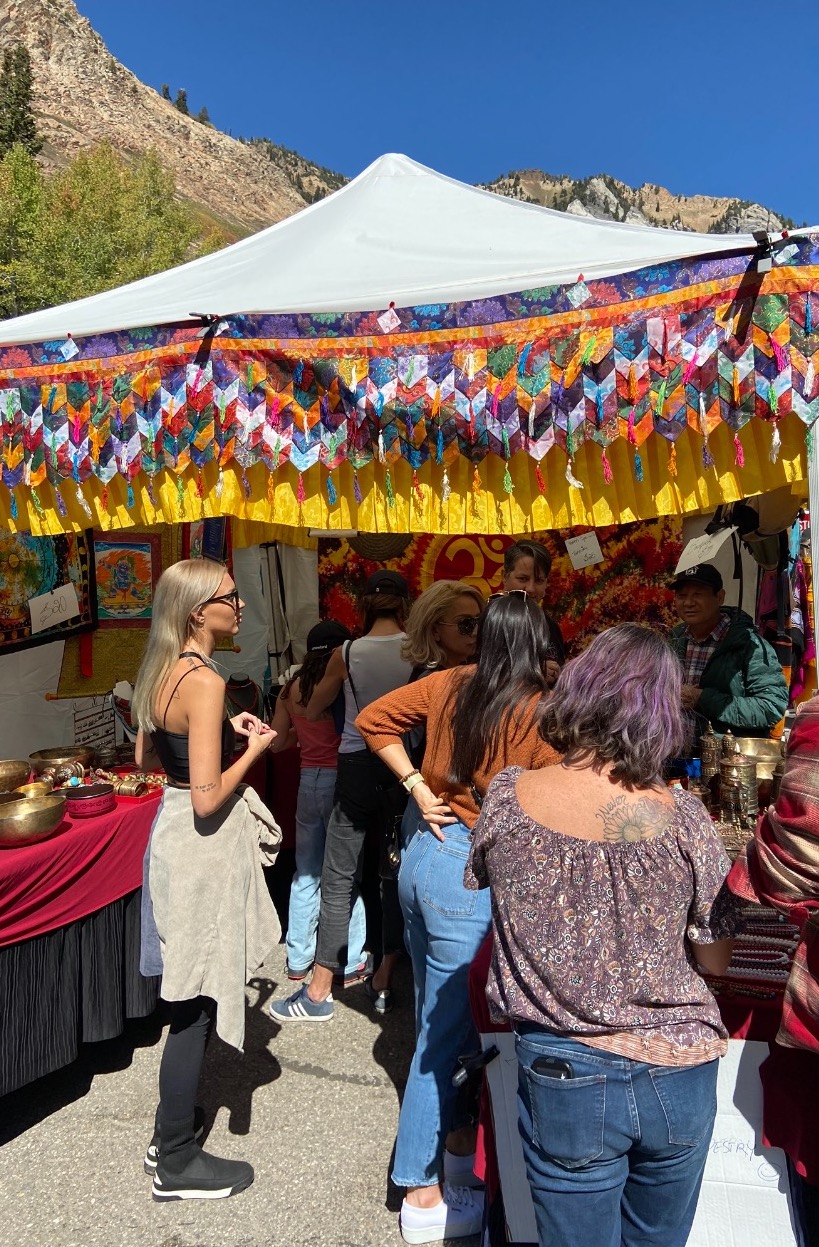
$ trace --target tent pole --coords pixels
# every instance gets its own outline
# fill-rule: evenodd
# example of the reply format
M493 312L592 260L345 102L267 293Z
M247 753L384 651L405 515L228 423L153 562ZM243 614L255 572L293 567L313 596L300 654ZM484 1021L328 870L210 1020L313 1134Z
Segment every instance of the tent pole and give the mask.
M808 495L810 523L811 569L812 581L814 642L817 654L819 654L819 597L817 593L817 581L819 577L819 443L814 425L814 435L807 437L808 485Z

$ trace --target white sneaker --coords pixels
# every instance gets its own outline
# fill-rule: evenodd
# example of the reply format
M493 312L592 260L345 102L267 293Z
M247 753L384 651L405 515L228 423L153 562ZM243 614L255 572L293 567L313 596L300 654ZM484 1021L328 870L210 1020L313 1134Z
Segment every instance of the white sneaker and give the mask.
M482 1223L484 1198L482 1192L476 1192L465 1186L455 1186L444 1183L442 1202L430 1208L418 1208L403 1201L400 1216L400 1229L405 1242L412 1244L424 1244L479 1234Z
M483 1189L484 1183L474 1174L475 1152L465 1156L456 1155L445 1149L444 1156L444 1181L453 1186L464 1186L472 1188Z

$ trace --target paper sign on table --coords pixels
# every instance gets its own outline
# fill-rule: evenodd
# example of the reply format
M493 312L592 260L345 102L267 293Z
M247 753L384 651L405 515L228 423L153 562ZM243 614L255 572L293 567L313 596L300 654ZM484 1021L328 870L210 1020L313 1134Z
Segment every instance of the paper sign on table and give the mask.
M675 569L675 574L682 572L696 565L711 562L730 535L736 531L736 527L729 527L711 535L703 534L690 540L683 550Z
M574 570L578 570L602 562L604 557L595 531L565 539L565 546Z
M28 605L30 614L32 634L58 625L80 614L80 608L74 584L70 582L45 594L29 599Z

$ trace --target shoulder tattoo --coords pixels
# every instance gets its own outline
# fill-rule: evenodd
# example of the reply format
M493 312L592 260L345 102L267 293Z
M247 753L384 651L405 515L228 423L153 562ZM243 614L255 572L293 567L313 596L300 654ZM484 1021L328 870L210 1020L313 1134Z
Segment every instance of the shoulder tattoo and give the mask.
M603 823L604 840L610 842L633 842L653 837L668 822L667 805L660 800L644 797L635 802L628 802L625 794L621 794L599 810L597 816Z

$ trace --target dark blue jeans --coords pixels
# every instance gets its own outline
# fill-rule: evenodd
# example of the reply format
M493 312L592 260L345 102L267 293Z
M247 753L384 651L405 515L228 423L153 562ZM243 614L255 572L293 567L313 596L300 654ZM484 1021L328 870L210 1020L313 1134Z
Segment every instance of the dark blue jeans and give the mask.
M519 1026L516 1041L519 1070L519 1124L541 1247L685 1247L694 1217L716 1111L717 1061L685 1068L653 1066L602 1051L534 1027ZM536 1073L531 1066L542 1055L570 1062L575 1077L563 1081Z

